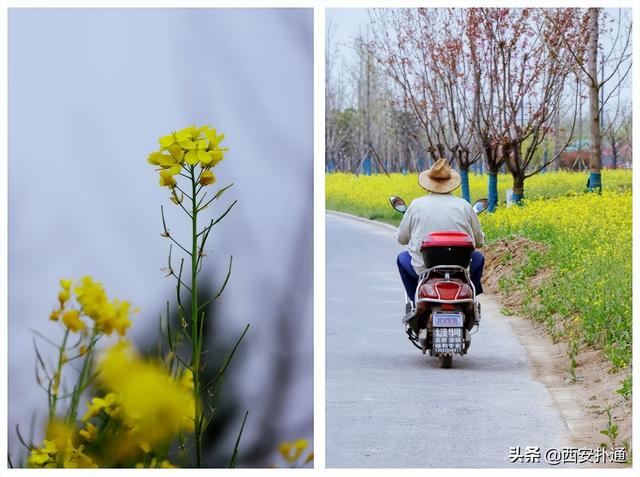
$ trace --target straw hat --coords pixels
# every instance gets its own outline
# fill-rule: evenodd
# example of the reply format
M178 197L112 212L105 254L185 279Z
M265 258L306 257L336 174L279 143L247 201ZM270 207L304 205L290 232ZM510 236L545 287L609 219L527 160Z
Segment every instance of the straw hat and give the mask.
M431 168L420 173L418 180L420 186L429 191L442 194L451 192L459 186L461 181L460 176L457 171L451 169L447 160L441 157Z

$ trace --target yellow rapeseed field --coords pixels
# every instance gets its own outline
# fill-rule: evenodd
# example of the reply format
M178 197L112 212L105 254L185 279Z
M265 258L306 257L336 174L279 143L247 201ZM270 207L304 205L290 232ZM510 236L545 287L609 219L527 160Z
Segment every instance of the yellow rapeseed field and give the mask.
M326 205L328 209L349 212L354 214L392 223L399 223L399 217L388 205L387 198L392 195L404 197L407 203L426 192L418 185L417 174L404 175L397 173L388 176L381 174L367 176L342 173L326 174ZM588 174L572 172L551 172L536 175L526 180L525 187L525 198L529 199L554 197L562 195L584 192ZM604 188L608 190L622 191L631 187L632 175L631 170L603 170L602 177ZM487 197L487 176L469 174L471 200ZM498 195L500 203L504 203L506 190L512 187L512 179L510 175L498 175ZM460 188L454 193L460 195Z
M547 200L535 200L527 202L524 207L503 208L492 214L481 214L481 221L489 243L493 240L519 234L550 246L548 255L532 258L534 267L552 268L553 273L536 293L539 297L533 310L534 318L546 321L550 328L556 327L555 319L571 319L581 331L580 336L586 343L599 345L615 367L625 368L631 362L632 303L632 194L628 191L623 193L605 192L601 195L590 193Z

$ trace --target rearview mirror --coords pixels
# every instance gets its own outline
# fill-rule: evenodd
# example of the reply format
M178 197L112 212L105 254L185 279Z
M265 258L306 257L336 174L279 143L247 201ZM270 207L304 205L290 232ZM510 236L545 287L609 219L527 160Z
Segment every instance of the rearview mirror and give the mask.
M406 212L407 208L406 204L402 198L394 196L389 197L389 201L392 207L397 211L404 214Z
M489 200L486 198L481 198L483 199L479 199L475 202L474 203L472 207L474 211L478 214L482 212L487 209L489 204Z

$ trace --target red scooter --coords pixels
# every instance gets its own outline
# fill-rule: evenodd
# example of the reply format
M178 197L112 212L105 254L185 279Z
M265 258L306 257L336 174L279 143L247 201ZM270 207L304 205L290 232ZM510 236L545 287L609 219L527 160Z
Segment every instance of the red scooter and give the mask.
M456 231L439 231L428 234L422 243L421 251L427 271L420 276L413 302L405 293L406 303L406 313L403 320L409 340L425 354L429 350L429 355L437 357L441 368L451 368L454 354L465 355L470 347L471 335L478 331L481 317L480 303L477 301L475 289L470 277L469 270L471 255L474 250L474 241L467 233ZM403 199L393 196L389 200L395 210L404 214L407 208ZM476 213L484 211L488 205L488 199L480 199L473 204L473 208Z

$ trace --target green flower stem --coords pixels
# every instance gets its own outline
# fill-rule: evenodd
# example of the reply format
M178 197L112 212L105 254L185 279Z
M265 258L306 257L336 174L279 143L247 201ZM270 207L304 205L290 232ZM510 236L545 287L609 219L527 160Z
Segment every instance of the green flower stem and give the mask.
M199 400L199 384L201 341L201 327L199 322L198 309L197 278L198 259L199 255L198 247L197 216L198 212L195 170L195 166L190 167L191 174L192 196L191 194L192 211L191 215L192 221L192 245L191 260L192 264L191 277L191 323L192 345L192 359L191 366L193 377L195 409L195 418L194 427L196 450L196 466L201 468L202 428L202 423L201 408Z
M63 341L59 349L58 361L57 366L56 372L53 379L55 380L55 376L58 375L58 381L60 385L62 368L64 364L63 359L65 349L70 330L66 328L64 336ZM58 399L59 390L59 386L54 394L50 397L49 416L49 421L51 422L55 416L55 412Z
M77 415L80 398L82 393L89 383L90 373L92 367L94 347L96 341L96 337L98 332L96 327L94 327L90 338L82 368L72 395L72 401L68 416L68 422L72 424L75 422Z

